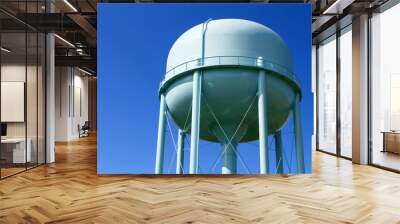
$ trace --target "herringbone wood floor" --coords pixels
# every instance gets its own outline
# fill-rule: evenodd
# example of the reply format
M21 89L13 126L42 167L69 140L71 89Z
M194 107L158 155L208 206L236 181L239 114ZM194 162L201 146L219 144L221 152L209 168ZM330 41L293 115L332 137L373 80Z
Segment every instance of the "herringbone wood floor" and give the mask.
M348 161L317 152L313 155L313 174L293 176L242 176L238 177L206 176L182 177L126 176L96 176L96 139L92 137L79 141L57 145L57 163L40 167L7 179L0 181L0 223L173 223L375 223L400 223L400 175L371 167L354 165Z

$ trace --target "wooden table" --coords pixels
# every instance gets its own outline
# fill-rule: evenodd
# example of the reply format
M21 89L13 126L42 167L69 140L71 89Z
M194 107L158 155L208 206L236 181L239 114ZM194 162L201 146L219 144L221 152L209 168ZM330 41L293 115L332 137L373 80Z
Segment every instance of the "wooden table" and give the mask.
M400 154L400 131L384 131L386 132L381 132L383 135L383 151L381 152L390 152L398 154Z
M1 155L3 161L4 159L4 163L11 164L23 164L27 162L31 162L31 155L32 157L31 149L31 145L32 143L30 138L27 138L26 151L25 148L25 138L7 138L5 139L1 139L2 150Z

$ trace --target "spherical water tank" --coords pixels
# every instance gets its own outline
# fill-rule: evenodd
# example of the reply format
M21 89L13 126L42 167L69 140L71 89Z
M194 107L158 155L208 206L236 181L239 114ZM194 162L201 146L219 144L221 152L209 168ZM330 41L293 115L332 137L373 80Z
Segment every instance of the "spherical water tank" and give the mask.
M193 73L197 71L201 72L202 78L200 116L200 138L207 141L220 142L218 130L221 126L229 136L233 134L240 123L240 133L236 133L237 143L258 140L258 120L257 97L259 70L266 71L267 79L266 83L268 116L268 134L273 133L280 129L287 121L295 102L296 94L300 93L300 87L294 76L291 56L288 47L279 35L267 27L255 22L239 19L220 19L208 21L193 27L181 35L173 45L169 52L165 78L161 84L160 93L164 94L167 107L172 118L179 128L190 133L190 117L192 101L193 83Z

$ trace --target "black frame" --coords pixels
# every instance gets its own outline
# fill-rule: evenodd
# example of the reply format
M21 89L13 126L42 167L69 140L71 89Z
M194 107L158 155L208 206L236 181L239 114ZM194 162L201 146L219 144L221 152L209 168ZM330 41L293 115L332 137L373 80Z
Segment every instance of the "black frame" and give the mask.
M341 101L340 96L341 89L340 88L341 81L340 48L340 37L345 33L341 32L353 24L351 23L343 27L337 27L336 32L328 36L324 39L320 40L316 46L316 52L315 50L316 58L316 69L315 73L316 77L315 76L316 84L316 151L322 152L331 155L335 156L349 160L352 160L352 158L342 155L341 150L341 119L340 114L341 110L340 105ZM331 41L336 41L336 152L334 153L324 150L319 147L319 53L318 55L319 44L329 39L335 35L335 39Z
M40 166L47 163L47 94L47 33L42 32L23 22L24 29L21 33L25 33L25 65L24 104L25 143L25 169L11 174L6 176L2 176L2 169L0 166L0 180L2 180L26 171ZM28 33L32 33L32 32L36 33L36 105L36 144L36 163L29 163L30 166L28 166L27 157L27 151L28 127L27 104L27 99L28 63ZM42 79L43 97L42 104L44 114L42 122L44 123L43 129L43 143L42 148L43 154L43 162L39 162L39 77L39 43L39 39L41 39L43 46L41 46L45 49L41 51L44 62L42 68ZM25 20L26 22L28 12L27 7L30 2L36 3L36 12L39 13L39 3L47 3L47 1L30 1L26 0L21 2L25 4ZM0 69L2 65L2 53L0 53ZM0 47L2 44L1 36L4 32L0 32ZM44 34L43 38L39 38L39 34ZM0 70L0 83L1 81L1 68ZM0 157L1 155L1 145L0 143ZM0 114L0 124L1 122L1 112ZM1 100L1 92L0 94L0 102ZM21 21L17 19L18 22L22 22ZM47 6L46 11L47 13Z
M320 148L319 145L319 130L319 97L319 88L320 82L319 77L319 52L320 44L335 35L336 35L334 40L331 41L336 41L336 108L338 103L338 98L337 94L338 84L337 79L338 73L337 69L338 69L337 61L339 56L338 55L338 39L337 32L336 32L321 40L320 40L316 46L316 52L315 50L316 58L316 72L315 70L316 80L316 151L322 152L331 155L336 156L340 155L338 154L337 133L338 126L337 121L337 108L336 111L336 153L333 153Z
M316 78L315 76L316 84L316 151L322 152L327 154L346 159L351 160L351 158L341 155L340 142L340 134L341 131L340 122L340 99L340 76L340 40L341 30L346 29L347 26L351 25L351 23L342 28L336 27L336 33L333 34L319 41L316 45ZM336 128L337 128L336 133L336 147L337 145L336 153L327 152L319 148L319 82L319 59L318 52L319 44L332 36L332 35L336 35L336 44L337 48L336 53L337 58L336 65L337 72L336 89L336 102L337 106L336 111L336 123L337 121ZM372 99L371 95L373 90L372 87L372 59L371 61L372 53L372 33L371 24L372 16L374 12L381 13L385 11L398 4L399 4L399 0L389 0L377 8L365 10L368 15L367 26L367 45L368 49L367 58L367 107L367 134L368 148L367 152L368 156L367 161L368 165L396 173L400 173L400 170L399 170L373 163L373 152L372 129Z
M368 26L367 35L367 44L368 48L367 59L368 66L367 73L367 87L368 91L367 102L368 111L367 116L368 122L367 126L368 152L368 165L396 173L400 173L400 170L377 164L373 162L373 151L372 128L372 94L373 90L372 85L372 31L372 23L373 13L382 13L400 3L398 0L389 0L377 8L373 10L369 10L368 13L367 28Z

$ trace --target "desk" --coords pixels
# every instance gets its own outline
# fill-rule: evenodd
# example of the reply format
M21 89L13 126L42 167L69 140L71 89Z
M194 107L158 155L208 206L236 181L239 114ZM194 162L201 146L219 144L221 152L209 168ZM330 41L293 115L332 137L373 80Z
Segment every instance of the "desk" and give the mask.
M2 153L2 159L5 159L6 163L12 163L17 164L22 163L31 162L31 148L32 142L30 138L27 139L27 146L25 151L25 138L7 138L5 139L1 139L1 144L2 150L1 155Z
M400 154L400 131L385 131L387 132L382 132L383 136L383 152L390 152L398 154Z

